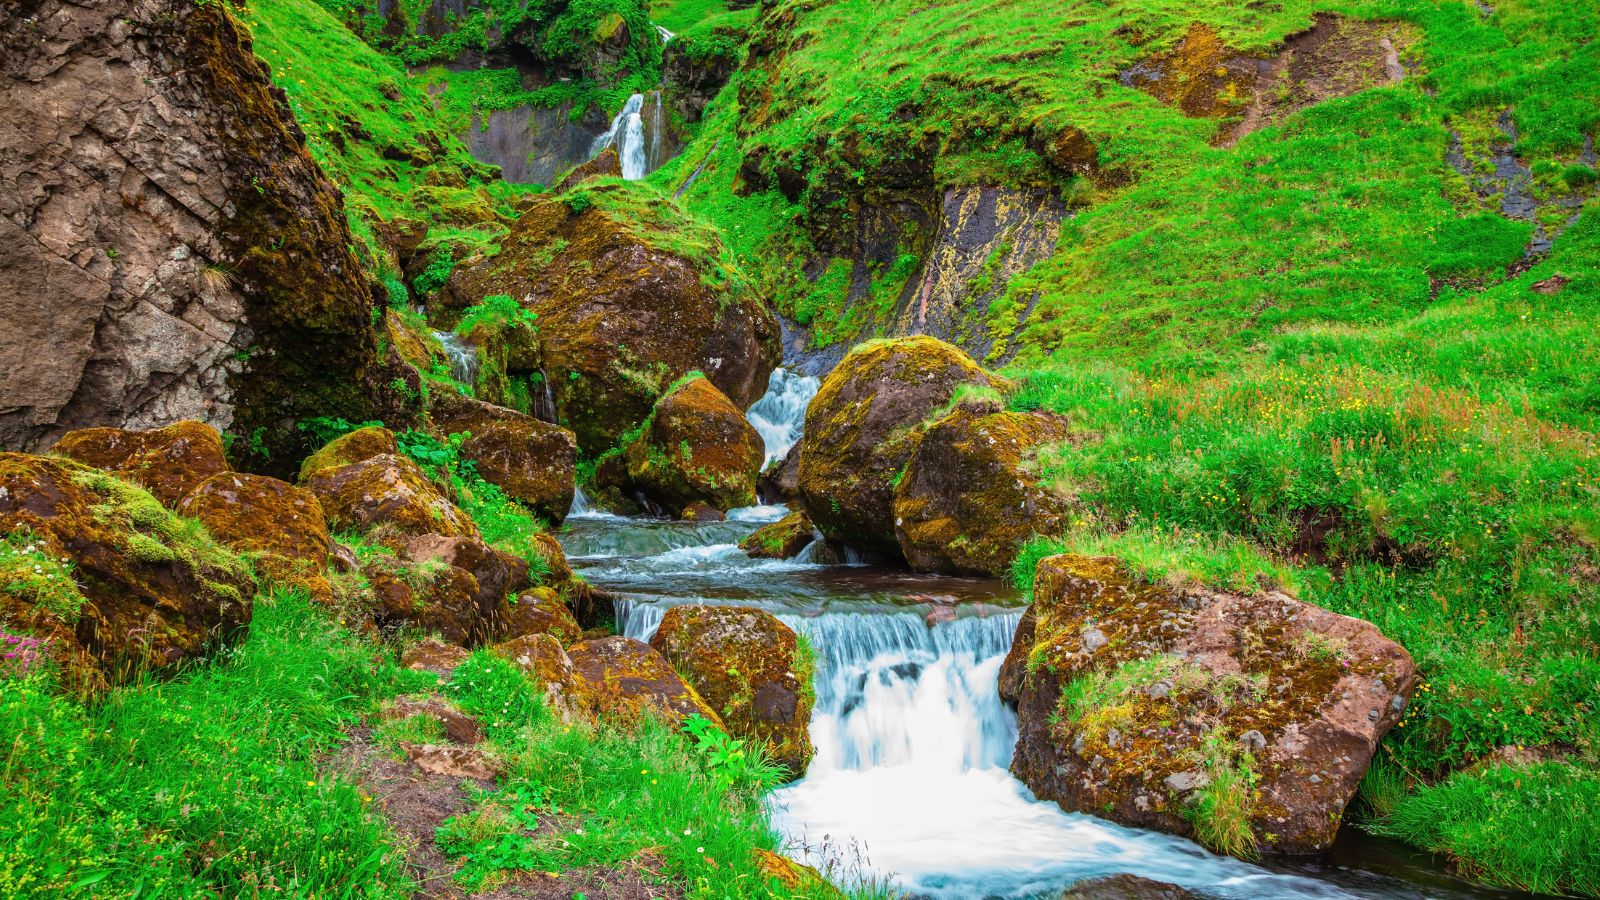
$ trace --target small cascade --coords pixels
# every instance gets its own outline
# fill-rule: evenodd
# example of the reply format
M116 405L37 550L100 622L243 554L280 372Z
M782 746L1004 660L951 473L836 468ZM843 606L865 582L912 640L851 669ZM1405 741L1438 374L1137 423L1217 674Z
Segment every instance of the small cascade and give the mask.
M637 180L644 177L648 170L642 115L644 96L636 93L629 98L622 109L613 120L608 131L599 136L591 146L590 158L597 156L608 147L615 146L621 164L622 176L625 180Z
M663 45L668 43L675 37L675 33L660 25L655 25L655 27L662 40Z
M762 468L784 458L801 437L807 406L820 388L820 379L779 368L771 373L767 392L746 411L748 420L761 436L765 445L765 458Z
M663 163L662 137L665 131L664 123L663 98L663 91L659 88L652 92L653 100L653 112L651 120L651 132L648 159L648 169L652 171Z
M539 390L531 394L530 401L530 414L535 418L551 424L560 424L559 415L550 381L544 370L540 368L538 372L539 380Z
M440 342L451 362L451 377L463 385L470 387L474 386L479 366L479 359L475 347L464 339L452 332L433 331L433 336Z

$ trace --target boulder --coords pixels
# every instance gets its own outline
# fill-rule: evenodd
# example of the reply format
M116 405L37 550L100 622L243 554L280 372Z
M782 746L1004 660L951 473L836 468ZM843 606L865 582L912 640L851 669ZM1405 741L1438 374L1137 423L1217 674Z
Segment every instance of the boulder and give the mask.
M413 622L438 629L447 639L471 647L493 640L504 633L509 615L509 600L529 585L529 563L521 558L499 550L473 537L427 534L406 538L400 543L401 555L415 571L428 573L432 590L413 591L420 607Z
M762 502L773 504L787 504L799 499L799 476L800 444L796 443L781 460L777 460L763 470L757 481L757 491Z
M589 682L579 671L554 635L541 633L523 635L496 646L493 652L515 664L541 687L546 703L564 722L595 721L597 699Z
M783 766L794 777L802 776L814 752L808 731L813 701L812 684L814 661L793 630L769 613L758 609L680 604L668 609L650 644L678 671L683 673L703 699L718 712L732 734L764 747L773 761Z
M547 587L538 587L517 594L506 613L504 633L509 639L535 634L548 634L555 638L564 646L574 643L582 637L582 630L565 602L555 590Z
M1196 895L1180 886L1124 873L1086 880L1076 884L1061 894L1059 900L1195 900Z
M82 429L67 433L52 448L53 452L120 476L141 485L169 507L174 505L199 484L215 474L230 471L220 434L209 425L195 421L184 421L162 428L144 431L132 431L108 427Z
M298 473L298 482L303 485L309 481L312 475L324 469L334 468L364 461L380 455L399 455L400 451L394 433L381 426L370 426L357 429L332 440L304 460Z
M224 471L200 483L176 506L179 514L199 520L218 541L237 552L256 555L258 569L271 579L306 587L314 597L327 598L333 593L323 577L332 544L320 503L312 492L267 476Z
M1410 656L1369 623L1331 613L1272 590L1250 596L1138 582L1114 559L1060 555L1039 562L1033 604L1024 616L999 676L1002 696L1017 705L1019 736L1011 770L1037 795L1069 810L1089 812L1124 824L1194 837L1218 850L1247 856L1261 851L1299 855L1326 851L1382 736L1399 720L1418 678ZM1206 814L1207 807L1234 811L1225 819Z
M43 570L0 583L0 618L9 628L47 640L47 653L61 664L68 684L90 691L143 671L168 671L206 656L212 650L243 639L251 614L255 587L246 565L193 524L172 514L145 489L70 460L0 452L0 534L25 538ZM33 584L31 574L48 576L43 584Z
M629 486L655 504L674 513L700 502L722 511L755 504L755 482L764 455L762 439L740 411L704 377L693 377L662 396L655 406L649 422L640 435L625 450Z
M545 521L559 525L570 508L576 485L577 444L573 432L508 409L461 396L437 403L433 411L435 427L447 433L469 432L471 436L462 443L461 456L474 462L478 474Z
M480 590L473 576L463 569L447 566L419 570L401 565L369 564L363 569L376 601L373 618L377 627L390 631L406 628L437 635L442 641L463 648L470 648L482 642L492 631L479 602Z
M44 0L9 6L0 20L0 76L6 111L0 158L0 267L10 301L0 309L0 448L42 449L73 427L103 425L142 430L192 418L237 435L235 450L255 466L283 475L309 449L295 422L305 416L379 417L378 398L389 378L379 373L373 294L357 260L340 193L314 161L282 92L251 49L250 37L226 5L174 0L111 0L90 4Z
M921 425L963 385L994 386L1001 383L953 346L927 336L868 341L851 351L827 377L807 409L799 463L799 490L808 513L822 534L835 541L898 553L893 511L894 485L915 449Z
M778 521L764 526L747 536L739 545L740 549L753 558L790 559L798 554L816 538L814 526L804 511L795 510L790 512Z
M380 526L392 533L416 535L429 534L474 537L480 536L476 524L440 492L416 463L405 457L392 454L382 454L356 463L319 470L311 475L307 485L321 502L329 525L335 531L365 531Z
M379 713L380 718L387 721L393 721L424 717L438 722L442 727L446 738L453 744L468 746L480 743L486 738L486 729L478 720L464 713L447 701L435 695L399 697L384 706Z
M621 177L622 173L621 164L615 147L609 146L596 157L573 168L552 188L554 192L559 193L583 182L602 177Z
M660 393L675 380L698 369L741 410L759 397L780 357L778 323L762 301L738 281L716 271L715 252L691 258L663 248L716 241L710 234L684 235L685 241L669 241L672 230L698 227L676 219L652 228L646 221L607 212L613 193L626 203L626 184L582 185L574 195L537 200L527 205L495 257L461 264L452 276L440 301L458 311L498 293L518 298L537 315L540 352L560 422L573 430L583 454L593 457L615 446L621 436L647 417Z
M895 533L907 562L917 571L1000 576L1008 573L1021 545L1034 534L1058 535L1067 522L1071 507L1068 498L1040 484L1033 456L1042 447L1067 440L1072 433L1065 419L1047 413L1005 412L996 404L963 405L927 428L894 491Z
M447 678L461 664L469 658L470 652L460 646L448 643L432 638L427 638L412 644L403 651L400 658L400 665L409 670L430 672Z
M629 721L647 715L659 716L676 725L697 714L722 727L722 719L673 668L663 656L648 644L621 635L579 642L567 650L570 661L590 686L599 714Z

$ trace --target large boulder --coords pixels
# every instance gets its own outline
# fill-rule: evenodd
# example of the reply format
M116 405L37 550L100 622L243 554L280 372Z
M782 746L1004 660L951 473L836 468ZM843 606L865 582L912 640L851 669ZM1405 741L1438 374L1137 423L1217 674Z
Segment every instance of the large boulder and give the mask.
M440 301L459 310L501 293L518 298L536 314L541 357L560 422L575 431L580 449L591 457L613 447L621 436L647 417L661 391L683 375L698 369L741 410L759 397L780 357L778 323L765 305L739 282L717 270L714 253L691 258L662 248L716 241L710 234L692 234L677 242L660 236L691 225L664 222L660 227L607 212L608 193L629 191L626 185L583 186L567 197L536 200L526 207L494 258L459 265Z
M275 580L307 587L314 596L326 597L332 593L323 576L332 545L320 502L312 492L267 476L224 471L202 482L180 501L176 509L181 515L199 520L218 541L237 552L254 556L259 571Z
M108 427L90 428L69 432L55 444L52 451L93 467L111 472L141 485L168 506L174 505L200 483L218 473L229 471L223 443L217 431L209 425L195 421L183 421L160 429L132 431Z
M390 630L404 627L439 635L445 642L462 647L475 647L499 639L506 631L511 598L528 586L529 566L525 560L498 550L472 537L429 534L394 539L391 545L370 545L364 548L360 567L371 590L375 625Z
M468 573L472 579L476 623L466 628L474 643L490 640L504 633L511 601L529 584L530 566L526 560L495 548L474 537L428 534L406 538L401 545L403 554L411 563L426 567L442 565Z
M442 494L416 463L404 456L383 454L356 463L323 469L311 474L307 486L321 502L329 525L335 531L365 531L382 525L390 533L414 535L437 534L448 536L479 537L479 531L472 519Z
M777 522L770 523L754 531L739 543L740 549L753 558L792 559L814 540L815 530L811 521L804 511L796 510L790 512Z
M800 498L799 485L799 465L801 445L796 442L782 459L774 461L763 470L757 481L757 492L762 501L771 504L787 504Z
M372 291L357 262L340 194L306 151L301 129L227 4L166 0L111 0L90 4L26 0L0 14L0 201L0 265L7 297L27 300L0 305L0 448L41 449L72 428L102 425L139 429L195 418L238 436L234 449L255 467L287 470L308 448L294 422L304 416L378 417L388 377L379 372Z
M518 594L511 602L505 617L504 634L511 639L534 634L550 634L563 646L577 642L582 636L582 630L573 614L557 591L548 587L536 587Z
M722 719L675 670L665 658L648 644L621 635L580 642L566 651L573 665L588 683L594 696L597 710L604 715L627 721L650 715L678 724L697 714L722 727Z
M573 432L509 409L463 397L451 397L436 403L432 413L436 428L447 433L471 433L461 446L461 456L472 461L478 474L545 521L559 525L570 508L576 485L577 444Z
M1046 413L1006 412L993 402L961 406L927 428L894 491L895 533L907 562L917 571L960 574L1002 575L1008 572L1020 546L1034 534L1059 534L1068 520L1070 505L1068 498L1040 484L1033 457L1040 448L1067 440L1072 433L1065 419Z
M796 777L802 776L814 752L808 730L814 698L812 688L814 661L793 630L766 611L747 608L680 604L668 610L650 644L677 670L683 672L703 699L718 711L732 734L763 746L773 760Z
M755 483L764 455L762 439L738 408L704 377L692 377L660 398L646 427L625 450L628 481L634 491L674 515L699 502L723 511L755 504Z
M70 685L91 690L143 671L169 670L206 656L212 649L242 639L251 614L255 586L245 565L192 523L176 517L143 488L69 460L0 452L0 533L7 537L18 570L5 572L0 584L0 618L9 630L27 632L46 641L46 653L58 660Z
M799 489L807 510L819 530L831 540L899 553L893 514L894 485L912 455L925 420L950 401L961 385L992 386L999 382L954 346L927 336L865 342L846 356L824 381L807 409L799 463Z
M594 721L598 704L593 688L577 667L554 635L539 633L520 636L495 646L494 652L516 665L539 686L550 709L566 722Z
M306 484L312 475L322 470L348 465L383 455L398 455L400 451L396 437L391 431L381 426L374 425L357 429L332 440L307 457L300 467L298 478L299 484Z
M1250 596L1140 583L1114 559L1061 555L1038 564L1034 602L1025 615L1001 671L1001 693L1017 706L1019 737L1011 770L1040 798L1126 824L1193 836L1217 850L1248 856L1261 851L1296 855L1328 849L1381 737L1399 720L1418 678L1410 656L1370 623L1334 614L1273 591Z

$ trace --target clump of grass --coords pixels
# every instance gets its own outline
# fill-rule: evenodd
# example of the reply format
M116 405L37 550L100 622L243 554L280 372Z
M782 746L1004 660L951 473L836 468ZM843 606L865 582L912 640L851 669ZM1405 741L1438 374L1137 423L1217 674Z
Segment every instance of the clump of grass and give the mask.
M1255 807L1255 784L1254 761L1249 753L1225 748L1216 735L1207 741L1204 753L1206 782L1193 791L1182 813L1194 828L1196 841L1216 852L1249 860L1259 856L1259 842L1251 823Z
M68 626L75 623L85 599L73 578L73 564L68 557L56 557L49 553L45 542L26 530L18 530L0 537L0 592L33 607L41 609Z

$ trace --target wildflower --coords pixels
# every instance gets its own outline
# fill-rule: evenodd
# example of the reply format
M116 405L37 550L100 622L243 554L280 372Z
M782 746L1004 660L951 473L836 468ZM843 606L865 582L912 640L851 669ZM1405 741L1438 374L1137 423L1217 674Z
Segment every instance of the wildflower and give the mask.
M704 854L705 848L702 846L696 848L696 854Z

